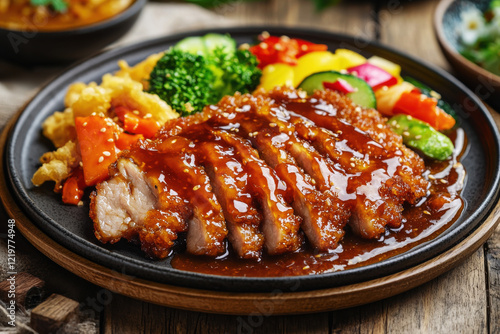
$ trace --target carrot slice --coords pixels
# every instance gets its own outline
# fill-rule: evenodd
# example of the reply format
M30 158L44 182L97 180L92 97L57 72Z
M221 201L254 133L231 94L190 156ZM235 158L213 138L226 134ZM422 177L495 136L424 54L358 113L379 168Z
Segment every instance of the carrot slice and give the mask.
M123 132L119 134L118 138L115 143L117 148L121 150L126 150L130 149L131 146L140 139L144 139L144 136L141 134L130 134Z
M160 128L160 126L157 121L151 118L144 118L137 115L127 108L122 106L115 107L115 112L119 119L122 121L124 130L130 133L137 134L141 134L148 138L152 138Z
M87 186L92 186L102 181L108 177L108 166L116 160L116 153L114 139L114 134L115 130L114 125L103 117L97 116L89 116L87 117L75 117L75 126L79 145L82 158L84 179Z

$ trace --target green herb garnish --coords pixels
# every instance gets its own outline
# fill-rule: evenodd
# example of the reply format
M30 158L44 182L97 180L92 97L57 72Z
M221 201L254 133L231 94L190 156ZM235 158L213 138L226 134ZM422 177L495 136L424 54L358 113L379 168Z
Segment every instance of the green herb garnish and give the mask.
M54 11L62 13L66 11L68 9L68 5L65 0L30 0L31 5L36 6L50 6Z

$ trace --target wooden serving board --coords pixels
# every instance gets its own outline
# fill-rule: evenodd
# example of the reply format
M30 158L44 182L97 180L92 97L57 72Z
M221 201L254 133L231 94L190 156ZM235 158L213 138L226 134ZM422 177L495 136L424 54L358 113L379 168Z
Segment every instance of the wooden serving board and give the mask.
M499 222L500 214L500 202L496 204L488 216L481 225L457 245L429 261L392 275L360 283L325 289L300 292L242 293L202 290L163 284L125 275L90 261L61 246L37 228L21 210L10 193L7 183L4 164L0 164L0 197L9 216L16 220L16 226L26 239L40 251L56 263L75 274L95 284L114 292L145 301L165 306L195 311L225 314L292 314L309 313L341 309L369 303L398 294L418 286L435 278L456 266L480 247L491 236ZM4 149L10 130L17 119L17 115L7 125L0 138L0 156L4 157Z

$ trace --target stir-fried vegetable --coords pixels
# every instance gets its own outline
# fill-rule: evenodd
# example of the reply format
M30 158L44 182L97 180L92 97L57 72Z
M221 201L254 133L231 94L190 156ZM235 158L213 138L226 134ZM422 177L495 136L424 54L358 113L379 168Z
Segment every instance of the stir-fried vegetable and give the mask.
M217 103L224 95L231 94L237 91L244 93L253 91L260 82L261 72L257 67L257 59L247 50L233 50L227 47L227 41L224 37L217 40L225 42L218 47L213 43L215 36L211 34L199 39L179 42L180 46L167 51L158 62L150 74L149 87L148 92L156 94L182 115L187 115L202 111L205 106Z
M439 107L437 98L424 95L420 90L410 83L406 81L386 89L381 89L375 92L378 109L381 113L387 116L391 116L397 114L406 114L426 122L432 126L437 130L447 130L453 128L456 122L454 118Z
M65 182L63 186L62 193L62 201L67 204L78 205L82 198L85 190L86 186L82 169L79 167L74 170L69 178Z
M116 153L114 141L114 137L115 129L113 124L104 117L96 116L90 116L86 117L75 117L75 126L79 145L82 159L82 165L85 183L88 186L92 186L102 181L108 177L108 166L116 160Z
M363 64L353 67L347 69L347 72L353 74L367 82L375 91L384 87L390 87L398 83L398 79L386 71L379 67L368 62Z
M315 44L311 42L299 39L295 39L284 36L280 37L272 36L264 33L259 36L260 43L254 46L250 47L250 51L257 57L259 64L259 68L263 69L266 65L280 63L291 65L296 65L299 58L311 52L320 51L327 51L327 46L323 44Z
M347 96L351 98L355 103L368 108L376 108L376 100L372 88L363 80L355 76L334 71L330 71L326 72L322 72L313 74L307 77L298 87L305 90L308 94L312 94L315 90L332 89L336 86L340 86L342 85L339 79L347 82L354 91L352 92L347 92ZM349 87L344 86L342 89L349 90Z
M445 135L437 131L431 126L424 122L407 115L396 115L389 120L388 123L392 130L403 137L403 142L408 146L419 150L427 156L439 160L445 160L452 155L454 148L452 141Z

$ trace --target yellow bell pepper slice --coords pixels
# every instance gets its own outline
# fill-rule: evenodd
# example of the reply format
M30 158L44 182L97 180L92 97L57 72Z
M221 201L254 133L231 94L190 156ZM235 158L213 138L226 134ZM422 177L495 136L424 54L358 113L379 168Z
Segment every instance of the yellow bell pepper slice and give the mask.
M267 92L271 90L277 86L292 86L294 82L294 67L289 65L280 63L268 65L263 69L259 87L257 88L264 88Z
M367 62L367 59L361 55L351 50L347 49L338 49L335 51L335 55L342 59L342 63L341 64L342 68L340 69L345 69L363 64Z
M293 84L296 88L305 78L314 73L326 71L336 70L340 70L342 66L339 61L339 57L330 52L326 51L315 51L307 54L299 58L297 64L294 69L294 80Z

